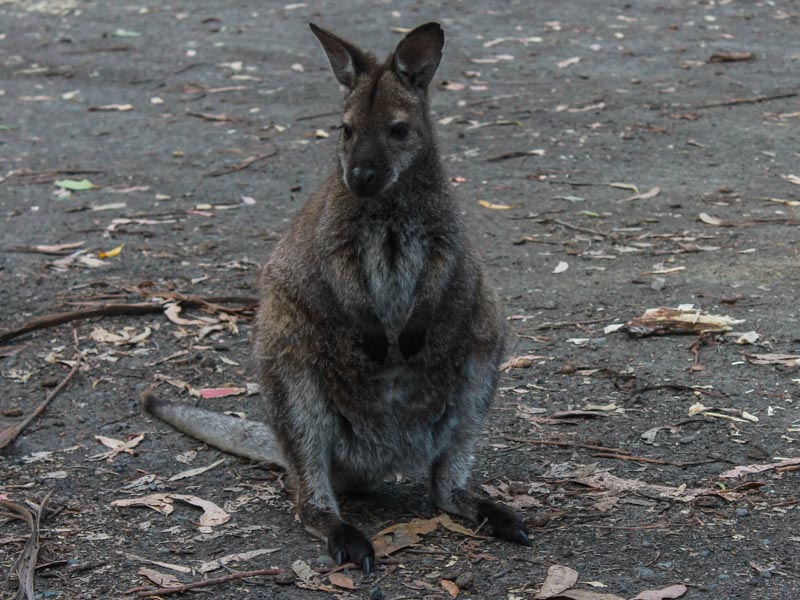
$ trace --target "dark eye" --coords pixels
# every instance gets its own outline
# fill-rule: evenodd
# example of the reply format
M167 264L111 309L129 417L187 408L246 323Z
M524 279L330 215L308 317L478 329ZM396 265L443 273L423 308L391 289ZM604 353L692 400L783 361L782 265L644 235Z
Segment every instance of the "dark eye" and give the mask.
M403 140L407 138L409 131L409 127L408 123L401 122L393 124L390 128L390 136L395 139L399 140Z
M342 124L341 127L342 132L344 140L348 140L352 137L353 131L351 126L347 124Z

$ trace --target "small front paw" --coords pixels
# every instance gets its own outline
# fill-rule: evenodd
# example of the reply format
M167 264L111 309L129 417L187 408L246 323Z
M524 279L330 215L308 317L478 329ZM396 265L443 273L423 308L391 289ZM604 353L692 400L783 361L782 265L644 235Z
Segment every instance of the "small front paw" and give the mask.
M481 500L478 505L477 519L481 522L485 520L493 535L499 538L508 540L524 546L532 546L527 527L520 517L508 507L486 500Z
M358 529L346 523L336 526L327 539L328 551L339 566L348 560L358 565L366 575L370 574L373 570L375 562L374 551L372 544Z

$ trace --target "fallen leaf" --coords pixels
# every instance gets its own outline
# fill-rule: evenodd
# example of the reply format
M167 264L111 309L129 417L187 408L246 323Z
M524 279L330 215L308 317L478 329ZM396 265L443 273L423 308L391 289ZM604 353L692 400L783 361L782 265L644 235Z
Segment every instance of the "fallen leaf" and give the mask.
M422 519L416 519L409 522L401 523L391 526L381 531L373 537L373 544L376 557L381 557L388 556L399 550L413 545L421 541L423 535L430 533L436 529L439 525L439 519L436 517L426 520Z
M736 343L741 345L745 345L754 344L760 339L760 335L754 331L749 331L741 335L736 339Z
M139 444L144 438L144 434L142 433L126 441L118 440L96 434L95 438L111 450L91 456L88 460L98 461L104 459L111 461L119 454L123 452L133 455L135 454L133 448Z
M560 261L553 270L552 273L556 274L561 273L567 271L569 267L568 263L564 261Z
M722 220L716 217L711 216L704 212L699 213L699 219L703 222L710 225L716 226L720 226L723 222Z
M125 244L124 243L108 251L102 251L97 254L100 259L105 259L112 258L120 254L124 248Z
M644 591L635 596L633 600L662 600L679 598L685 594L687 590L686 586L682 584L676 584L660 590L652 590Z
M767 353L769 354L752 355L744 354L745 358L751 363L759 365L765 365L776 364L788 367L795 367L800 366L800 355L792 354L787 354Z
M571 58L558 62L557 65L559 68L563 69L580 62L580 57L571 57Z
M504 204L495 204L485 200L480 199L482 200L478 200L478 204L486 208L498 210L508 210L514 207Z
M231 516L217 505L212 502L193 495L173 494L170 496L176 500L180 500L202 509L203 513L200 517L198 521L199 526L204 527L211 527L223 524L229 521Z
M739 62L753 60L755 57L754 53L750 52L739 53L735 52L714 52L707 60L708 63L735 62Z
M175 575L162 573L153 569L146 567L142 567L138 570L138 574L143 576L153 583L161 587L167 588L172 587L177 587L183 585L182 583Z
M600 593L588 590L573 589L562 592L559 596L559 598L567 598L571 600L625 600L625 598L612 594Z
M712 315L698 309L668 308L661 307L646 310L642 316L632 319L621 329L630 335L638 337L673 334L695 334L713 332L724 332L732 330L732 325L739 324L745 321L721 315Z
M92 112L118 111L123 112L132 111L134 107L130 104L107 104L109 105L93 106L87 109Z
M510 369L528 368L532 365L534 361L546 359L548 357L537 355L524 355L522 356L514 357L505 362L499 367L501 371L506 371Z
M247 388L230 387L225 388L208 388L200 389L200 396L205 399L222 398L232 396L241 395L247 393Z
M357 588L352 578L340 572L335 572L330 574L328 578L331 584L342 589L353 590Z
M746 474L758 473L783 467L800 465L800 458L796 458L794 459L787 459L772 463L766 464L760 464L744 465L736 467L733 469L726 471L719 475L720 478L736 478Z
M164 312L168 319L174 323L180 325L207 325L208 321L197 319L185 319L179 316L182 309L179 303L174 302L165 304L165 308Z
M149 508L168 517L174 510L171 498L169 494L161 493L147 495L142 497L116 500L110 502L111 506L120 507L134 507L141 506Z
M296 576L306 585L313 588L317 588L319 584L319 579L316 572L311 568L309 564L302 560L297 559L291 566L292 569Z
M553 565L548 569L548 573L546 578L540 589L534 597L538 599L547 599L555 597L561 593L573 587L578 582L578 572L568 567L560 565Z
M638 200L649 199L654 197L658 195L661 191L659 187L652 187L649 191L635 194L619 200L616 202L628 202Z
M97 187L89 180L85 178L81 180L72 180L68 179L55 181L54 185L59 188L71 191L85 191L93 189Z
M452 598L456 598L459 594L459 588L453 581L442 579L440 582L443 588L449 593Z
M84 245L84 241L54 245L38 245L33 248L36 251L45 254L62 254L63 251L78 248Z
M172 482L196 476L214 468L225 462L225 458L221 458L209 465L180 472L170 477L168 481Z
M779 198L770 197L765 199L766 200L793 207L800 206L800 201L796 200L783 199Z
M202 563L198 569L201 574L203 574L222 568L229 563L236 562L244 562L260 556L267 555L279 551L279 548L265 548L250 551L226 555L213 560Z

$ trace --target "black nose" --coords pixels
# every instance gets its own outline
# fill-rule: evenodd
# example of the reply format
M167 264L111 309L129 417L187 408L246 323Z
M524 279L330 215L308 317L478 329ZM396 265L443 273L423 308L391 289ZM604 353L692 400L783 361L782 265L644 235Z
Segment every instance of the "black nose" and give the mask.
M368 187L375 179L377 173L376 169L370 166L364 165L353 167L351 171L351 175L354 182L363 187Z

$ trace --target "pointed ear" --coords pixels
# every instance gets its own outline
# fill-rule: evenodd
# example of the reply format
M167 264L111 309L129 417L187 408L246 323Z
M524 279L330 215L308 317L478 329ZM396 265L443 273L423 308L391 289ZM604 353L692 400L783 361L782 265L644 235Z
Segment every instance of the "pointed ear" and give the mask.
M393 66L395 73L405 79L413 87L424 89L430 84L441 60L444 43L444 34L439 23L432 22L420 26L408 33L398 45L394 53Z
M350 89L354 88L358 75L369 70L371 61L370 56L351 43L309 22L310 28L321 44L327 56L336 79Z

